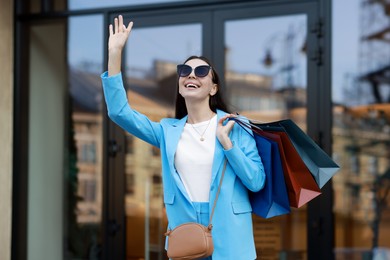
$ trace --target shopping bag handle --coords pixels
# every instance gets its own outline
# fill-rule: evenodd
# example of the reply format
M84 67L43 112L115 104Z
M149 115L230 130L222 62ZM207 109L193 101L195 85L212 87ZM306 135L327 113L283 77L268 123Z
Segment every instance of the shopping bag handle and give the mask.
M256 133L265 131L262 128L254 124L250 123L250 121L248 122L242 120L238 117L231 117L233 118L229 118L229 120L232 120L236 122L241 126L249 133L247 130L248 128Z

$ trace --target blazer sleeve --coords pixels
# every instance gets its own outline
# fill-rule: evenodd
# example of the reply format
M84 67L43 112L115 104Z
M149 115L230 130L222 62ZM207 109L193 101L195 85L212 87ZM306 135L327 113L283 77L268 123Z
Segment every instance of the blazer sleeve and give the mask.
M266 177L263 165L257 149L256 143L252 135L244 130L239 126L236 123L233 129L232 137L233 147L228 150L224 150L226 156L230 165L235 173L245 186L250 190L254 192L261 190L264 186Z
M160 142L163 131L160 123L151 121L148 117L132 109L128 101L124 87L121 72L115 75L109 76L107 71L101 74L104 95L107 108L108 115L110 119L122 128L131 134L155 146L160 147Z

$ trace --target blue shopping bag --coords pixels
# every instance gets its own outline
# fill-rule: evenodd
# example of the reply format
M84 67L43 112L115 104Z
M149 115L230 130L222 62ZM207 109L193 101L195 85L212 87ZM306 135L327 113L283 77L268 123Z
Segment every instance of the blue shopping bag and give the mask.
M255 139L259 153L263 163L266 176L266 180L265 187L261 190L257 192L250 192L250 199L252 207L254 213L264 218L269 218L290 213L290 207L284 175L278 147L277 143L264 137L254 134Z
M269 218L290 213L290 207L286 184L283 171L282 164L277 143L265 137L259 135L253 132L253 136L256 142L257 149L262 161L266 177L265 181L265 185L263 189L257 192L249 192L250 200L252 207L253 213L264 218ZM234 120L249 133L248 128L241 120Z

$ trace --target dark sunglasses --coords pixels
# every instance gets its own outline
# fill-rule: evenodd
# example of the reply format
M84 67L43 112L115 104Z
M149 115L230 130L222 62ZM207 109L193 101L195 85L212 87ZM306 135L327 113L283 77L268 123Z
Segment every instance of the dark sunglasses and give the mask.
M204 77L208 75L209 71L212 67L208 65L202 65L200 66L196 66L198 67L194 68L194 72L196 77ZM177 65L177 72L180 77L185 77L189 75L190 75L193 70L191 66L184 64L180 64L182 65Z

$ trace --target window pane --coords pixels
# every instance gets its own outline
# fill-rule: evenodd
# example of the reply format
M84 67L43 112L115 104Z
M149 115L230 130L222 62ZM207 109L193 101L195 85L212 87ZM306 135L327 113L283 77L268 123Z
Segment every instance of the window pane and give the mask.
M390 196L387 195L390 189L390 40L390 15L387 1L356 1L352 0L340 1L333 0L333 30L332 77L334 107L333 114L333 156L341 167L340 172L333 177L336 245L336 259L390 259L390 241L389 237L390 217ZM373 254L373 258L368 257Z
M167 26L144 28L134 28L126 47L126 68L125 73L128 98L132 108L146 115L153 121L160 121L161 117L174 117L174 106L176 91L176 65L183 62L189 55L201 55L202 37L201 24L189 24L187 25ZM126 133L127 150L126 155L126 196L125 200L126 222L126 259L167 259L164 247L165 241L164 233L167 227L167 222L164 209L160 157L159 150L137 138L132 137Z
M226 64L225 78L228 91L228 100L231 106L231 110L239 112L249 118L265 122L275 121L285 118L291 118L305 130L306 124L306 92L307 64L305 52L305 45L307 21L305 15L293 15L268 18L260 18L225 22ZM257 254L262 259L305 259L307 250L306 237L306 205L297 210L293 209L291 214L269 219L264 219L254 215L254 231Z
M68 147L70 163L66 186L66 195L67 207L66 211L68 215L66 224L67 234L65 251L67 256L71 256L71 259L100 259L101 250L102 196L102 115L101 111L102 105L102 98L100 76L102 70L103 50L102 46L103 30L102 16L84 16L69 19L68 36L68 43L69 95L70 100L69 109L70 120L69 125L69 140Z

